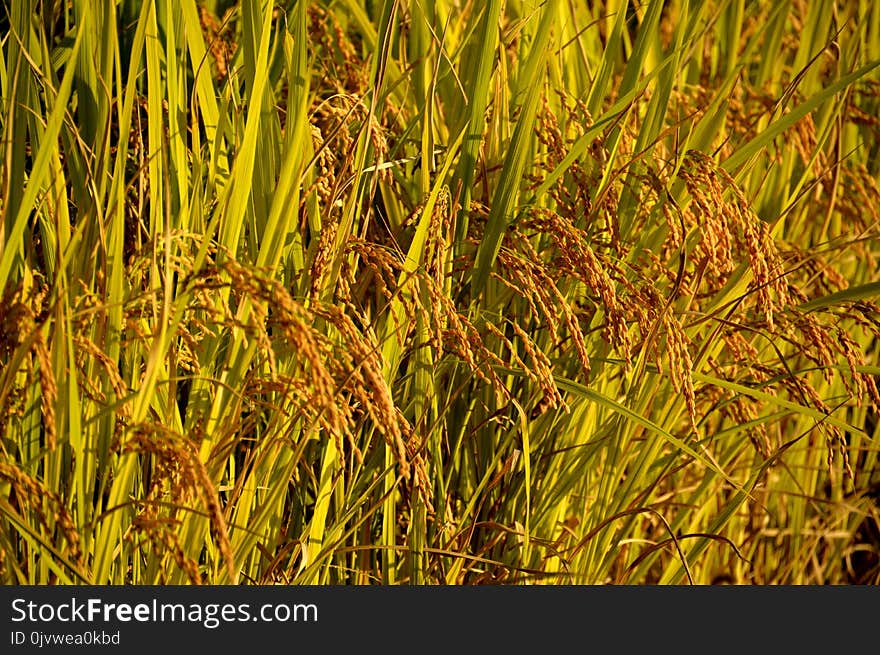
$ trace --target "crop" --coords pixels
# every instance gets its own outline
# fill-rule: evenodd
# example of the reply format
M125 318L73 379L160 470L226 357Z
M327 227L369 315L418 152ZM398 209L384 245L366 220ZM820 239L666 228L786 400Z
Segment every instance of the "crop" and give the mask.
M880 291L880 5L869 0L583 2L571 0L225 0L83 1L5 0L0 58L0 578L7 584L465 584L880 583L880 468L878 462Z

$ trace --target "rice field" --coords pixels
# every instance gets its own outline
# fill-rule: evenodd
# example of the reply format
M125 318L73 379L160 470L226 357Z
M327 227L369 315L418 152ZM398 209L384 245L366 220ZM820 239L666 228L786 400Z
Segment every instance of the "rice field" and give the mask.
M0 577L4 584L799 584L880 584L880 303L880 5L870 0L595 0L3 0L0 37Z

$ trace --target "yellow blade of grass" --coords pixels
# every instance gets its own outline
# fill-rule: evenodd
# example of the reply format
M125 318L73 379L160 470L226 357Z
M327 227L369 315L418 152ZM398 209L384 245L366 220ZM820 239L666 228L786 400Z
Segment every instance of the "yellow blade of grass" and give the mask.
M799 311L807 312L862 300L872 300L876 301L880 296L880 281L878 281L852 287L809 301L798 306Z
M223 163L214 157L221 148L223 139L218 138L219 112L216 92L201 28L201 22L198 15L198 10L195 0L180 0L177 4L182 14L185 27L184 33L192 67L196 73L194 83L198 105L206 135L205 141L211 154L210 159L215 160L221 168L220 180L224 178Z
M490 272L501 246L504 233L511 221L531 143L534 138L533 129L538 103L543 90L538 76L548 55L548 46L552 33L552 21L555 16L554 9L557 3L550 1L543 6L540 24L525 69L530 76L519 81L519 87L515 97L527 94L520 111L501 171L498 185L494 193L484 235L477 251L471 288L474 299L485 292Z
M626 6L620 3L616 6L616 11L608 12L607 8L600 7L599 11L605 13L606 24L613 18L607 39L607 43L602 52L598 71L594 77L587 103L588 110L592 116L599 115L602 105L606 98L610 97L609 87L613 74L622 55L622 37L626 24Z
M259 41L249 44L257 53L253 85L249 90L249 106L244 133L230 176L231 182L222 202L225 206L224 219L220 229L220 243L232 253L237 253L251 195L254 174L257 162L257 149L263 124L263 105L266 97L265 93L269 80L268 60L271 35L271 25L272 11L264 11L262 17L262 28Z
M20 205L0 254L0 280L6 281L10 279L10 275L15 259L21 248L21 242L28 220L35 208L34 204L42 188L44 180L49 172L50 159L58 149L57 141L69 104L72 86L75 75L75 66L68 66L57 92L54 97L51 112L47 120L40 147L35 157ZM89 16L87 12L82 18L83 24L78 32L71 51L71 59L75 59L78 54L88 27Z
M338 454L335 439L330 438L325 440L324 450L322 460L318 491L313 514L309 524L308 541L301 560L300 573L302 573L310 563L316 560L324 545L324 536L327 523L327 516L332 498L335 479L338 469ZM315 576L318 576L319 568L312 568L310 576L303 578L303 584L312 584L316 582Z
M736 488L740 489L741 485L720 468L718 464L699 452L652 421L634 412L622 404L592 389L574 381L556 376L556 381L560 388L597 403L619 414L625 419L642 427L656 434L668 442L678 450L688 455L719 475ZM694 373L695 379L698 374Z
M706 383L738 393L772 405L787 409L799 415L813 419L817 423L827 423L848 432L857 433L862 432L859 428L846 422L811 407L795 403L755 388L732 382L693 370L692 374L695 381Z
M734 153L723 162L722 167L732 174L739 168L758 154L771 146L774 139L782 134L796 123L831 99L837 94L845 90L864 77L880 65L880 61L874 61L843 77L812 96L772 123L763 131L745 144L737 148Z
M460 242L467 234L467 215L470 209L473 181L475 177L479 151L486 125L485 118L488 101L491 75L498 43L498 23L503 0L490 0L484 7L480 28L470 46L475 55L469 74L465 78L465 84L471 95L467 100L469 111L466 121L464 144L459 164L456 171L456 178L462 180L462 208L456 231L456 243Z

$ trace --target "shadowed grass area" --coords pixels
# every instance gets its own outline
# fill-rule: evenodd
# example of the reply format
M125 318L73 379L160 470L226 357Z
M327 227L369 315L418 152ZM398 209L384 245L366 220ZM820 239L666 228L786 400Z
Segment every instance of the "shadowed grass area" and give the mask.
M878 434L880 195L880 6L870 1L571 2L567 0L355 0L112 2L4 0L0 49L0 289L0 576L5 584L154 584L879 583L880 579L880 478Z

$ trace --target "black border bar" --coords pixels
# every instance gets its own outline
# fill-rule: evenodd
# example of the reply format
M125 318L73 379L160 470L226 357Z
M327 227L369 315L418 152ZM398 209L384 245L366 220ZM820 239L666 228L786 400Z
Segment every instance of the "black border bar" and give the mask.
M670 587L558 586L410 587L273 586L269 587L76 587L0 586L4 630L0 635L0 653L35 652L203 653L247 655L302 652L307 648L317 652L395 653L430 652L468 653L523 652L704 652L708 649L744 652L817 652L826 647L853 652L877 652L880 593L877 587ZM166 614L163 621L153 620L163 605ZM263 610L267 621L252 615ZM41 611L44 621L32 621ZM69 644L51 644L65 638Z

